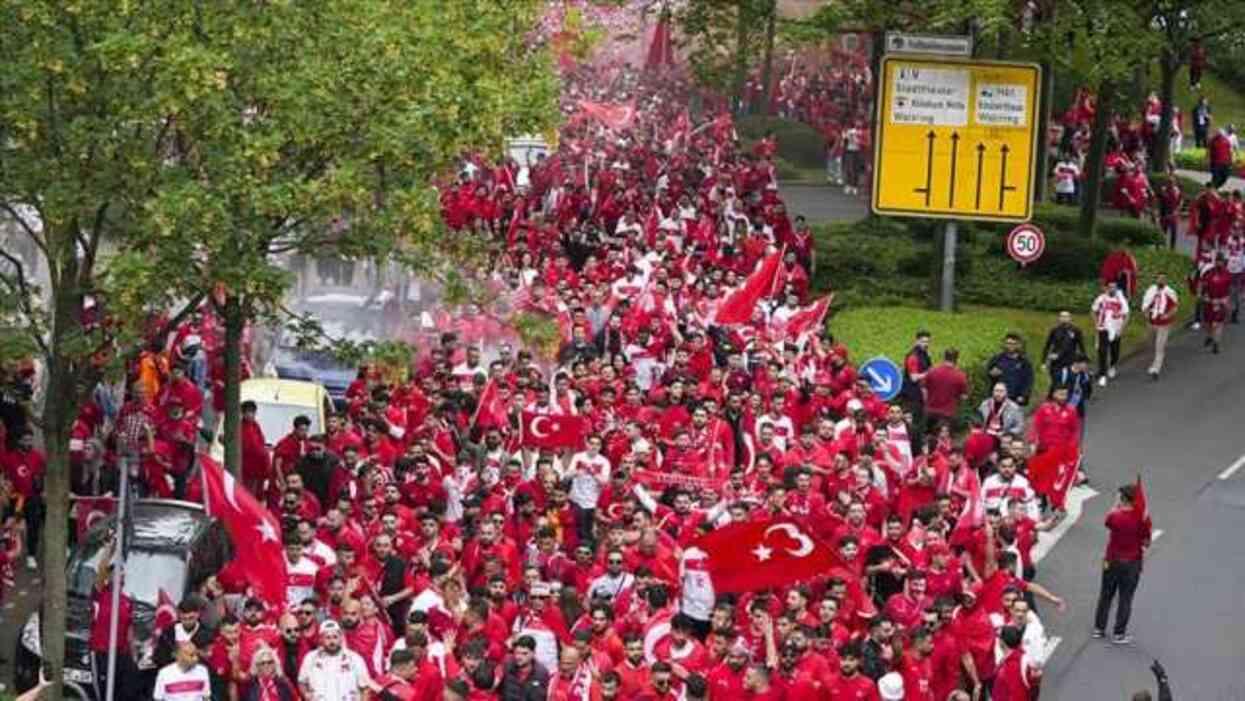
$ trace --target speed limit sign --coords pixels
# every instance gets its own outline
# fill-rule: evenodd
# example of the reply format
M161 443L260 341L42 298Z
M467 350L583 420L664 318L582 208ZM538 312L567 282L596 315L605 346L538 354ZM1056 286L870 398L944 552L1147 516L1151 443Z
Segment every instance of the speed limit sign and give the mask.
M1017 226L1009 233L1006 244L1008 255L1023 266L1035 261L1044 253L1045 243L1045 236L1041 229L1031 224L1025 223Z

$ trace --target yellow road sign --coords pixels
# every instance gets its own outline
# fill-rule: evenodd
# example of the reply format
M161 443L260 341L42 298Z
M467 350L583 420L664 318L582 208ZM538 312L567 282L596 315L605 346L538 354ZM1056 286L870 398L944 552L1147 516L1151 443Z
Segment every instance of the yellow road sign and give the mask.
M885 56L882 62L873 181L873 212L884 215L933 217L972 220L1021 221L1030 219L1037 156L1040 85L1040 68L1033 64L960 60L947 58Z

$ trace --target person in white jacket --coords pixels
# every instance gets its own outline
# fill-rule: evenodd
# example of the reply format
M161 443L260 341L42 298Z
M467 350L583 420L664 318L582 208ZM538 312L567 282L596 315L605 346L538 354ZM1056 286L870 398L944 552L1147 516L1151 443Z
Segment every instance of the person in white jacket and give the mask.
M1105 284L1102 293L1092 302L1091 311L1094 315L1097 334L1097 340L1099 385L1106 387L1108 380L1116 378L1116 369L1119 359L1121 338L1130 312L1127 297L1118 288L1116 283L1112 281Z
M1152 380L1157 380L1162 370L1165 356L1165 351L1169 336L1171 325L1175 319L1179 301L1176 291L1168 285L1166 275L1159 273L1155 282L1146 291L1143 297L1142 310L1150 325L1154 346L1154 354L1148 373Z

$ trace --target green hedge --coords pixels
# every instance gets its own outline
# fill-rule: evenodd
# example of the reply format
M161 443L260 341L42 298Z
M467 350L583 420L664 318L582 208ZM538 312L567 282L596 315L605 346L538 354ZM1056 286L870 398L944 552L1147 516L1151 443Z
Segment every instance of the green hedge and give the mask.
M1158 270L1166 273L1173 282L1183 279L1189 268L1188 258L1153 245L1160 237L1154 227L1132 219L1105 218L1099 228L1103 235L1090 241L1077 236L1067 225L1075 222L1075 208L1040 207L1035 220L1047 233L1046 253L1034 264L1022 267L1005 255L1005 236L1010 226L987 224L964 225L957 257L957 304L1000 306L1042 311L1087 308L1098 290L1098 274L1104 259L1113 250L1124 246L1134 253L1146 284ZM925 222L869 217L852 224L840 223L818 229L818 259L812 287L836 292L835 308L841 310L883 305L932 306L936 304L943 258L938 226Z
M1187 147L1172 156L1177 169L1208 171L1209 167L1209 160L1205 148ZM1234 160L1234 168L1238 169L1245 168L1245 153L1238 153Z
M753 115L740 118L736 124L740 138L749 146L754 142L759 140L769 131L773 131L777 142L777 156L791 165L801 169L825 168L825 141L823 136L813 128L803 123L771 116Z

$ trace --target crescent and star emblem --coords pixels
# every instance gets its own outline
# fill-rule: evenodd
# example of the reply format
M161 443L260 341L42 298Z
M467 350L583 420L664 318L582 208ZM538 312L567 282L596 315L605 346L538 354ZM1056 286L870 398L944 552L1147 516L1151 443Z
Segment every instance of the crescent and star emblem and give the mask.
M805 534L795 525L791 523L781 523L770 526L763 532L761 541L751 552L761 563L768 560L774 555L774 548L767 546L765 540L773 531L783 531L787 537L795 541L799 544L796 548L784 548L790 556L797 558L807 557L814 549L814 544L811 538Z
M548 416L537 416L531 421L530 428L533 437L541 439L548 437L551 431L556 431L558 423ZM549 422L548 430L542 430L542 422Z

